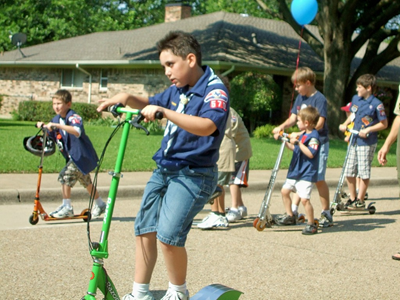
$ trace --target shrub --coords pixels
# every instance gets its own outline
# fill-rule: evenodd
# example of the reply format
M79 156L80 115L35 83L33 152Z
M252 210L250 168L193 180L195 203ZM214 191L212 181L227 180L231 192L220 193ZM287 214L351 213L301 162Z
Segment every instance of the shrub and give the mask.
M269 138L273 137L272 131L277 125L266 124L266 125L258 127L253 131L253 136L256 138ZM295 126L288 128L284 131L287 133L295 132L299 131L297 127Z
M14 120L31 121L45 121L43 122L49 121L53 118L55 114L52 108L52 101L24 101L19 103L18 112L12 112L13 118ZM81 103L73 103L71 108L75 111L86 121L96 120L101 118L101 113L97 112L97 106L93 104Z

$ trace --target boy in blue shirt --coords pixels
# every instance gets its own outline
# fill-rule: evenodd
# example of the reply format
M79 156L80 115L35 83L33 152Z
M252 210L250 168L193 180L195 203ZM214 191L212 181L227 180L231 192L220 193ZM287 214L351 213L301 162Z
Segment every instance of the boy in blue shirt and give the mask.
M314 211L310 200L313 183L317 182L318 178L319 150L320 144L318 131L315 128L320 116L316 107L309 106L300 110L297 120L297 124L300 130L304 131L299 137L299 139L291 137L289 142L286 142L286 147L294 152L292 158L289 168L286 180L281 191L282 197L286 212L286 216L277 220L278 225L295 225L297 221L297 216L292 211L292 201L290 197L290 192L295 192L298 196L303 204L308 222L302 233L306 235L315 234L319 231L314 222Z
M59 174L58 180L62 185L63 203L54 211L49 214L52 217L61 219L75 216L71 202L71 190L78 180L86 189L90 195L93 187L91 179L90 172L96 168L98 162L98 158L95 150L88 136L86 135L81 116L71 109L72 101L72 96L68 90L59 90L52 96L53 108L57 115L46 125L42 122L37 122L37 127L45 126L49 131L51 136L56 140L60 150L66 160L66 164ZM91 213L92 218L97 218L105 211L106 205L101 198L96 190L94 195L95 201L95 205Z
M219 155L219 149L224 133L229 111L229 102L227 89L210 67L201 65L201 48L196 39L189 34L179 31L175 31L168 34L157 43L160 61L165 73L172 85L163 92L150 97L132 95L125 93L118 94L110 99L101 101L98 111L118 103L140 110L146 121L154 120L156 112L161 112L168 121L160 148L153 157L157 165L145 189L140 210L137 214L135 222L136 248L135 276L132 293L124 296L122 300L153 300L154 298L149 290L149 285L157 257L157 239L159 240L166 264L169 280L169 288L162 300L189 299L189 293L186 286L187 263L187 253L185 247L185 242L195 216L201 211L216 188L218 171L216 163Z
M320 115L316 128L320 137L320 150L319 155L318 178L316 185L320 198L322 211L319 221L319 227L328 227L333 226L333 219L330 211L329 190L325 177L329 152L329 141L327 121L327 101L324 95L316 89L316 75L309 67L299 67L292 75L291 79L295 86L295 88L298 93L291 111L290 117L278 127L274 128L273 133L276 135L281 131L296 124L297 116L302 108L310 106L316 107ZM300 201L296 195L293 200L293 205L292 210L297 213L297 209Z
M388 125L387 119L383 103L373 95L376 85L376 79L374 75L370 74L364 74L357 79L357 95L353 96L350 109L352 114L338 128L344 133L348 125L354 121L353 129L360 132L355 138L355 142L349 145L349 150L347 164L344 171L347 181L350 194L350 198L346 205L352 208L365 208L365 203L364 199L369 183L371 169L371 165L377 145L378 135L378 131L384 130ZM356 176L361 178L358 189L358 193L356 196Z

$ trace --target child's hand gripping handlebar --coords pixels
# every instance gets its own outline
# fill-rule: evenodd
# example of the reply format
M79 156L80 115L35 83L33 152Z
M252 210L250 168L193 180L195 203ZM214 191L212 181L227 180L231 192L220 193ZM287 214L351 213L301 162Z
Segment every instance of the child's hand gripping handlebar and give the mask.
M146 135L149 135L149 131L143 126L139 123L145 119L145 118L140 112L139 110L126 108L120 103L115 104L117 105L109 106L107 110L112 113L114 117L118 117L122 115L122 113L126 113L137 114L137 116L132 120L128 122L134 127L138 129L143 129L141 130L145 131ZM159 111L155 113L155 118L158 119L162 119L163 117L163 113Z

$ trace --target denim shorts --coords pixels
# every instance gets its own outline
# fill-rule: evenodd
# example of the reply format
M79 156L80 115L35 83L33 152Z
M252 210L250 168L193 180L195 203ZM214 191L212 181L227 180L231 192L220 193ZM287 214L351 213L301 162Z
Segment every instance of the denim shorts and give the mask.
M327 143L321 144L319 156L319 160L318 175L317 182L320 181L324 181L327 167L327 163L329 152L329 140Z
M153 173L145 188L140 209L136 217L135 224L135 235L137 236L153 232L157 233L157 239L162 242L173 246L184 247L189 232L191 228L194 217L201 211L214 191L217 184L218 170L217 166L213 167L198 168L186 167L179 170L169 170L159 166Z

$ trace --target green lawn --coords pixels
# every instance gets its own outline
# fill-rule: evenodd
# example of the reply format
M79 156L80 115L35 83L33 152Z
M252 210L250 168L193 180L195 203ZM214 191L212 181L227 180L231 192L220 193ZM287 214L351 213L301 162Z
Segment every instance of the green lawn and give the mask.
M33 173L37 172L40 158L28 152L24 149L22 141L24 137L35 135L38 131L33 122L19 122L8 120L0 120L0 135L1 139L0 164L0 173ZM147 136L141 131L134 129L131 131L125 156L123 167L123 171L148 171L153 169L155 165L152 157L159 147L163 135L151 135ZM279 151L280 142L273 139L261 139L251 138L253 153L250 165L252 169L264 170L273 168ZM101 126L86 125L85 129L95 147L99 158L107 141L114 128ZM346 143L340 139L330 140L330 150L328 163L328 167L334 168L341 167L346 153ZM117 153L122 129L114 137L109 144L102 165L102 171L113 170ZM64 165L65 162L61 154L57 153L44 159L43 168L43 172L48 173L58 173ZM393 145L388 158L389 161L388 166L396 166L396 145ZM288 168L292 153L286 149L282 160L281 167ZM376 155L372 166L378 166ZM379 150L382 145L383 141L379 141L378 146Z

